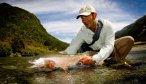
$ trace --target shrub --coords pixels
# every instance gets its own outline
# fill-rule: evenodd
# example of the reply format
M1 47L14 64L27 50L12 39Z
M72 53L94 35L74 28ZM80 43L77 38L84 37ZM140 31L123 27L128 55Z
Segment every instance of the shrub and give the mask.
M19 52L20 54L24 48L25 50L25 45L23 41L20 39L13 39L11 45L13 53Z
M52 43L54 43L50 40L48 40L44 42L44 45L47 46L51 46Z
M12 48L9 46L2 44L0 44L0 57L3 57L10 56L10 55L12 52Z

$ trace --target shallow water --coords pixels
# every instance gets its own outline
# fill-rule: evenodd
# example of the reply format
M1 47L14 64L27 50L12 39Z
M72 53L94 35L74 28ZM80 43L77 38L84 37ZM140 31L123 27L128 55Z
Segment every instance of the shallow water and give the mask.
M38 69L33 69L27 68L31 66L32 65L27 62L33 60L40 58L38 57L12 57L14 58L7 57L5 58L1 57L0 60L0 84L10 84L8 83L17 84L121 84L125 83L135 84L145 84L146 80L146 53L144 52L135 52L137 53L132 53L128 55L127 60L134 66L131 68L125 66L115 67L98 66L91 68L82 69L68 70L57 69L56 71L51 71L53 72L47 71L41 71ZM50 57L50 58L55 59L56 62L60 63L61 64L57 66L61 66L64 67L71 64L75 64L77 62L77 58L80 58L78 57L72 57L73 60L69 60L68 58L70 57L65 57L61 56L63 57ZM54 55L55 56L59 56L58 55ZM53 55L51 54L51 56L53 56ZM59 60L60 61L56 61L57 60Z

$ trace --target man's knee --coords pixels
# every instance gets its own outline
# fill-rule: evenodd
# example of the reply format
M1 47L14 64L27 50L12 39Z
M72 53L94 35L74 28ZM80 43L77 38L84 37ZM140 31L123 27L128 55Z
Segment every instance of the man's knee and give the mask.
M130 36L126 36L122 37L116 40L115 42L115 46L119 49L120 49L127 46L132 47L134 44L134 38Z
M115 45L119 45L132 44L133 46L134 42L134 38L131 36L125 36L123 37L122 37L118 39L115 41Z
M133 45L134 43L134 38L131 36L125 36L124 38L126 39L126 43L127 41L128 43Z

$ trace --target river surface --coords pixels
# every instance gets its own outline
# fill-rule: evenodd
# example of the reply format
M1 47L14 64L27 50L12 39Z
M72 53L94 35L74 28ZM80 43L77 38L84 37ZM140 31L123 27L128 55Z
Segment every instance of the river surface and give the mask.
M132 52L128 55L126 59L132 66L133 67L121 66L115 66L111 67L101 66L97 66L89 68L79 69L69 70L57 69L53 71L43 71L39 69L35 68L27 68L31 66L32 65L28 62L41 58L39 57L1 57L0 60L0 84L125 84L145 84L146 80L146 49L135 49L134 47L133 52ZM55 59L55 60L55 61L61 64L57 66L65 67L64 68L69 65L75 64L77 61L79 57L72 57L64 56L56 54L50 54L44 57ZM68 60L71 58L73 60ZM56 61L57 60L59 60L60 61Z

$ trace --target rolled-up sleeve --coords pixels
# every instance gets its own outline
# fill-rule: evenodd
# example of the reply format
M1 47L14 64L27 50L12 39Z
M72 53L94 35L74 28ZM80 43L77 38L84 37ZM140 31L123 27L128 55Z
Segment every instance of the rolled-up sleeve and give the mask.
M107 31L104 36L105 39L103 40L105 41L98 54L93 55L92 59L93 58L94 61L95 59L97 65L99 62L104 60L108 57L109 57L112 52L114 47L115 35L114 30L112 25L109 25L107 29Z

